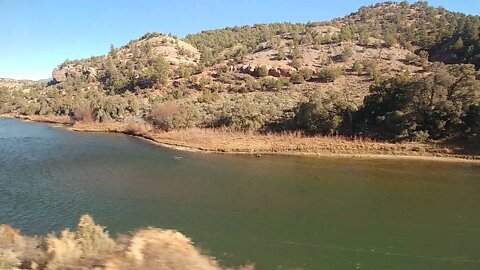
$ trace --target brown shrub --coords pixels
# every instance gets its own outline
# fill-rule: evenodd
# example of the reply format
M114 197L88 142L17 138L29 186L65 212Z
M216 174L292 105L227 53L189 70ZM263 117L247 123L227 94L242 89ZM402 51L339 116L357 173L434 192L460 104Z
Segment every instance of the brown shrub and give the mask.
M47 252L49 260L45 269L72 269L79 265L89 265L96 261L103 259L113 253L116 245L113 239L111 239L103 226L96 225L92 217L88 215L83 215L80 219L76 232L72 232L67 229L62 231L61 236L59 237L52 235L47 236L46 242L48 247Z
M60 237L52 234L46 237L46 242L48 247L46 252L48 256L49 260L46 269L66 269L71 267L79 262L82 255L81 249L75 238L75 234L69 230L65 230L61 232Z
M181 107L173 102L169 102L158 105L154 108L152 112L153 122L156 126L164 130L168 131L178 129L183 129L195 127L199 122L200 117L200 113L198 109L193 105L185 104Z
M93 122L93 114L91 109L86 107L78 107L74 109L73 115L72 117L74 121L79 121L86 122L88 123Z
M28 262L26 265L30 265L33 269L33 261L36 264L44 264L45 260L46 260L45 253L36 248L41 244L41 240L34 237L22 236L18 230L6 225L0 225L0 269L15 269L23 263Z
M160 126L169 118L179 113L180 113L181 109L178 105L172 102L167 102L160 104L156 105L152 111L152 117L155 125L159 125Z
M125 133L133 135L145 135L151 131L152 127L141 118L129 118L125 120L126 125L125 128Z
M130 235L124 235L115 240L110 238L104 227L97 225L89 215L82 215L76 231L63 230L59 236L51 234L43 238L38 238L22 236L19 231L7 225L0 225L0 269L20 269L57 270L82 269L115 270L133 269L140 270L154 269L171 270L196 269L201 270L224 270L214 258L203 254L193 246L191 239L176 231L153 228L141 229ZM251 264L238 269L245 270L253 270L255 266Z
M221 269L217 262L212 258L201 254L199 250L194 247L190 239L177 231L149 228L137 231L130 240L127 248L118 255L107 261L106 265L112 269L124 270L133 269L163 269L167 270L182 269L213 270Z

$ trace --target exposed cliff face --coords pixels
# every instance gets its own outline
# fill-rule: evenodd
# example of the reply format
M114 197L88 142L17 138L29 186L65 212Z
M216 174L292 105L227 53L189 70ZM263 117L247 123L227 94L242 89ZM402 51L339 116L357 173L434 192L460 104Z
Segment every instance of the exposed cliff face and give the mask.
M249 64L245 64L247 65L238 65L232 70L242 73L248 74L254 76L259 76L260 70L260 69L265 68L267 71L269 76L277 77L290 77L292 73L295 69L291 67L284 65L272 66Z

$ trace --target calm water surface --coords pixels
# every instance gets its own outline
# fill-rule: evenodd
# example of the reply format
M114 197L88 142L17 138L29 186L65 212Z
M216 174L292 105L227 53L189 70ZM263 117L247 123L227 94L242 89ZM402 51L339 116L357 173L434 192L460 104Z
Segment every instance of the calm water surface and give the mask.
M256 262L258 269L480 269L480 166L472 164L410 161L331 159L321 159L290 157L251 157L180 152L161 148L131 137L121 135L76 133L42 124L0 118L0 223L8 223L29 234L43 234L67 227L74 228L81 213L91 213L100 224L107 226L113 235L140 227L149 226L177 229L192 238L202 249L218 258L225 265L237 265L247 262Z

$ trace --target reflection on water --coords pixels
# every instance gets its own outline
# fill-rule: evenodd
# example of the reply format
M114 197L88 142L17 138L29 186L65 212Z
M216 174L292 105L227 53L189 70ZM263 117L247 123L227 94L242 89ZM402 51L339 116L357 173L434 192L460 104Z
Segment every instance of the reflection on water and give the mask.
M113 234L147 226L177 229L189 236L200 246L228 265L237 265L250 261L256 262L259 269L480 269L480 166L472 164L413 161L324 159L289 157L261 157L219 155L181 152L157 147L146 142L122 135L75 133L41 124L0 118L0 223L8 223L30 234L43 234L69 226L73 228L82 213L91 213L99 223L108 227Z

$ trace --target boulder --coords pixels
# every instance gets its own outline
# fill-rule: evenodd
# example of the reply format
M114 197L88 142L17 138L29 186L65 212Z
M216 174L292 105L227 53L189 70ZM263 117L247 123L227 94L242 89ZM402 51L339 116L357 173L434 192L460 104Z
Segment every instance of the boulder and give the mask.
M244 65L239 68L239 72L247 74L254 76L256 75L256 67L248 65Z
M270 68L268 74L271 76L276 77L280 77L282 76L280 70L276 68Z
M285 68L278 68L279 71L281 76L284 77L291 77L292 73L294 69L292 68L287 68L283 67Z
M290 77L294 69L290 67L267 67L268 71L268 75L275 77ZM236 68L238 72L248 74L254 76L258 76L258 73L261 67L261 66L242 65L244 66L240 66Z
M67 80L67 74L64 69L59 69L55 68L52 73L52 79L57 83L63 82Z

